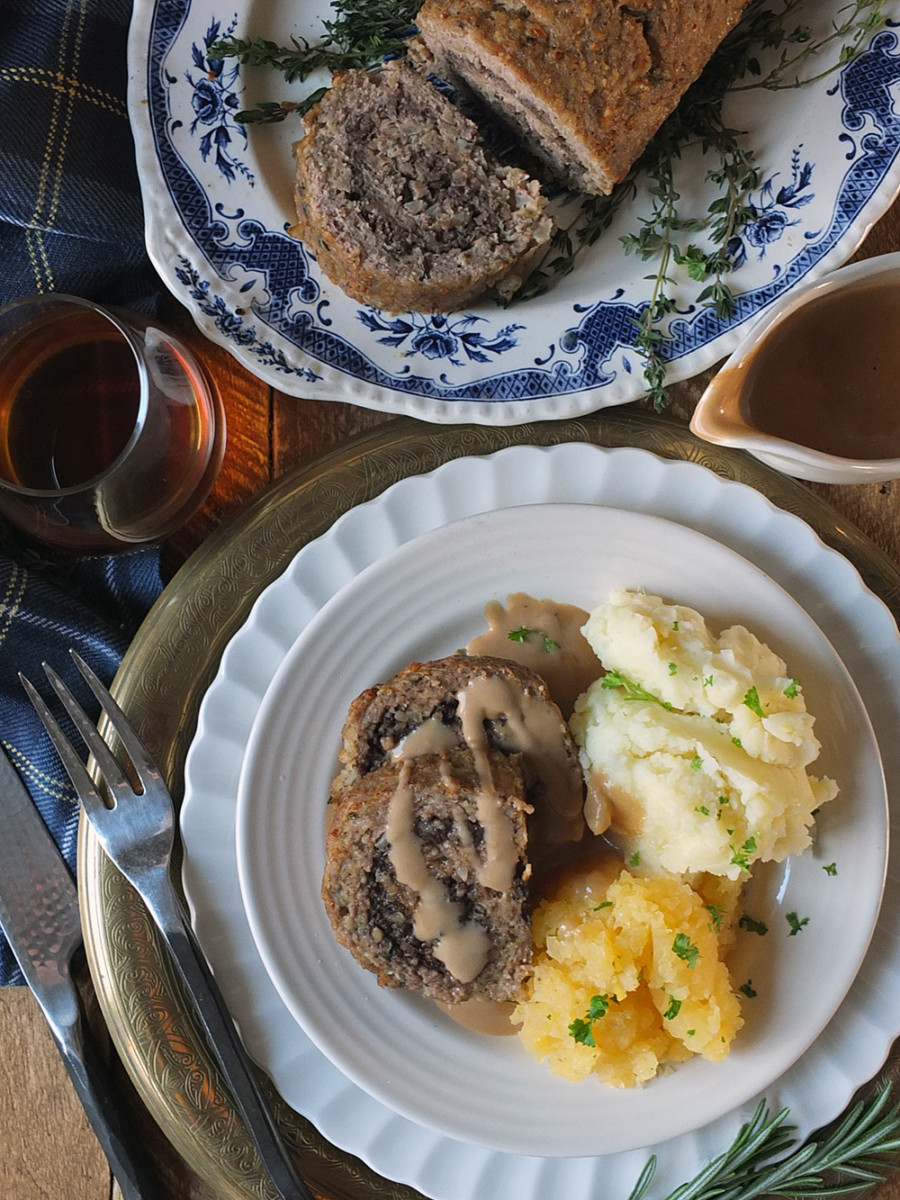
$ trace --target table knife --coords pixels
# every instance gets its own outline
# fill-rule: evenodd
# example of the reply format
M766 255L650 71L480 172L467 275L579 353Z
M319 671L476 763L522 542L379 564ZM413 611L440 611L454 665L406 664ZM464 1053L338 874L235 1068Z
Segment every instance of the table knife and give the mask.
M77 889L66 864L21 779L6 755L0 750L0 923L24 976L44 1014L69 1075L126 1200L152 1200L159 1192L149 1173L140 1147L135 1144L116 1102L114 1080L92 1036L72 974L73 960L83 944Z

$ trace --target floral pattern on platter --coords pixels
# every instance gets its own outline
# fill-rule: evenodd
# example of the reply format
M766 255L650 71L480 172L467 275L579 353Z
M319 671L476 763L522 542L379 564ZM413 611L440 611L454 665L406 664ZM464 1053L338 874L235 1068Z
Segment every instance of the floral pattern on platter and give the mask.
M505 422L569 416L634 399L643 392L642 359L634 347L635 325L649 302L648 263L636 266L622 251L620 238L640 220L647 201L640 188L590 254L548 294L506 313L487 300L453 315L380 312L354 303L325 280L305 245L290 236L290 131L248 134L235 119L250 79L209 51L224 36L278 36L277 20L293 30L301 12L313 28L321 18L308 0L272 8L264 31L251 18L249 0L236 0L230 17L200 6L198 0L138 0L153 12L147 30L146 94L131 103L137 138L154 160L144 172L149 244L163 247L157 257L163 274L205 328L273 386L444 420L497 420ZM750 216L729 244L736 309L727 319L695 302L690 286L674 295L675 307L660 327L659 353L677 379L702 369L727 353L744 326L792 287L845 259L900 186L900 116L893 99L900 76L900 0L887 0L886 21L857 56L808 91L799 111L775 102L766 129L759 187L749 198ZM843 0L806 0L810 18L827 24ZM698 212L706 202L702 161L686 168Z
M247 323L242 312L232 311L221 296L213 294L210 283L202 279L187 259L182 258L176 273L177 278L187 287L190 295L205 315L212 319L217 330L226 339L249 350L257 357L258 362L284 374L293 374L310 383L318 382L322 377L307 366L298 367L289 363L283 351L275 347L270 339L260 339L255 327Z
M244 126L234 119L240 103L235 87L239 78L239 66L210 56L209 50L216 42L233 34L237 24L236 15L227 28L223 29L220 21L213 17L206 31L202 47L195 42L191 46L192 67L203 74L196 77L189 71L184 73L193 91L191 103L195 118L191 126L191 133L204 129L199 142L201 157L205 163L214 152L214 163L224 179L230 183L239 174L252 186L255 182L253 172L231 151L232 143L237 137L247 146L247 136Z
M776 181L782 177L777 172L766 179L759 190L748 199L748 217L741 231L728 242L726 253L735 270L747 260L747 245L758 251L759 259L765 256L767 247L780 240L788 227L799 224L799 218L791 219L792 212L809 204L816 197L809 191L814 167L809 161L801 162L800 146L792 154L791 181L780 185L776 191Z
M384 335L377 338L379 343L399 348L408 342L403 351L406 356L421 354L428 359L445 359L452 365L461 365L460 350L471 361L485 363L490 361L489 354L498 355L509 351L519 344L513 333L525 327L520 324L507 324L491 337L473 328L476 323L485 321L484 317L474 314L466 314L455 319L443 314L426 315L411 313L406 316L387 319L376 309L370 307L359 311L359 319L367 328Z

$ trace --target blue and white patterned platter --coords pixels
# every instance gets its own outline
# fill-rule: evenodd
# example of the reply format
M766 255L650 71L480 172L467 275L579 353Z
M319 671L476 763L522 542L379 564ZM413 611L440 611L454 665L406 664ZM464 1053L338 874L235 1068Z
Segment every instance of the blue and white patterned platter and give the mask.
M608 230L546 295L502 309L490 300L453 315L385 314L350 300L324 277L306 248L286 232L292 222L293 142L302 134L299 119L272 126L241 126L233 115L261 100L298 99L322 80L289 86L273 71L210 58L208 46L225 35L261 37L289 45L291 37L319 38L327 12L309 0L136 0L129 47L129 107L143 189L149 252L162 278L207 336L223 345L254 374L285 393L339 400L434 421L503 424L570 417L637 399L644 391L643 362L632 346L635 320L650 299L655 264L624 253L621 236L638 233L651 205L649 182L639 179L636 197L619 208ZM839 69L797 89L774 91L746 86L728 96L724 117L755 152L761 185L751 194L752 218L730 248L737 267L727 278L737 297L736 313L726 321L696 302L699 286L684 277L667 290L677 306L665 325L662 349L670 382L694 376L728 355L756 318L787 291L844 263L900 190L900 37L900 0L885 0L888 21L866 38L863 53ZM677 165L681 215L702 217L717 194L700 151L687 151ZM790 22L809 24L816 39L827 34L847 0L806 0ZM814 68L838 61L834 43Z

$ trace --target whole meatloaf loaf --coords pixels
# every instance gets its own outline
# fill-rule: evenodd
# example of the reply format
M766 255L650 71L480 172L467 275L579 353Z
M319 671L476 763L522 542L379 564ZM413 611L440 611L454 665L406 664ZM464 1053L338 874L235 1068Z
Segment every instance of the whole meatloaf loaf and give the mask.
M741 14L747 0L424 0L416 22L435 71L451 82L467 86L516 131L521 140L567 187L603 195L622 179Z
M498 163L484 149L475 126L424 77L400 60L374 72L352 70L335 76L333 85L304 118L305 135L295 146L295 201L297 221L290 231L312 249L323 272L351 298L388 311L445 312L461 308L492 287L510 295L519 285L532 254L549 240L553 225L545 213L539 185L519 169Z
M484 825L484 768L468 750L458 749L380 765L347 788L332 806L327 835L322 897L337 938L363 967L375 973L381 986L413 989L434 1000L452 1004L471 999L510 1001L520 999L531 972L531 933L525 881L527 873L524 783L519 759L491 751L488 762L495 821L503 823L505 844L502 881L484 877L487 838Z

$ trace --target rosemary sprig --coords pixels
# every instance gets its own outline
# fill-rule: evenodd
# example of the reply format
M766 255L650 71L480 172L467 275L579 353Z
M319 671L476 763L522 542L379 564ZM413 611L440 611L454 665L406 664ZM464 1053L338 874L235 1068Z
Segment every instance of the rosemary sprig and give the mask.
M263 38L226 38L209 47L209 55L213 58L236 57L243 65L271 67L280 73L289 84L305 80L317 70L339 71L355 68L370 68L388 57L404 53L421 0L333 0L334 19L323 20L324 37L314 43L293 37L289 48ZM270 123L282 120L290 113L301 115L320 99L325 89L321 87L301 101L263 102L253 108L236 113L235 120L244 123Z
M712 1161L690 1182L679 1186L665 1200L755 1200L759 1197L833 1197L853 1194L883 1181L897 1166L897 1156L900 1152L900 1105L891 1102L891 1083L883 1083L871 1098L857 1102L835 1125L811 1138L797 1150L792 1127L785 1124L790 1110L784 1109L772 1116L763 1100L748 1123L742 1127L731 1146ZM656 1158L650 1157L627 1200L642 1200L655 1176Z

